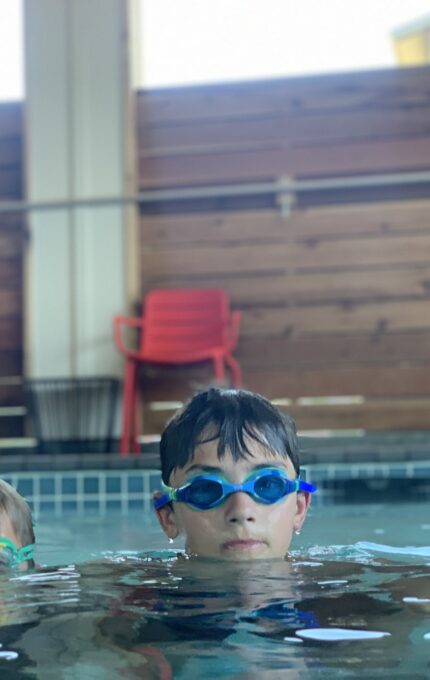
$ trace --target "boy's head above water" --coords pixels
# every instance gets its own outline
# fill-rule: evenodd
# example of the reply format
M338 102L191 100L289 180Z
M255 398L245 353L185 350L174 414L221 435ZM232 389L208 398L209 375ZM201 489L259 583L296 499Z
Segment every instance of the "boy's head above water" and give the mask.
M160 492L155 493L155 502L160 523L167 536L172 539L183 533L185 537L187 554L226 560L242 560L283 558L288 550L293 532L300 530L305 519L310 500L311 486L302 483L303 490L296 491L300 469L297 437L294 421L261 396L247 391L211 388L198 394L172 418L162 436L160 446L162 477L164 484L170 488L167 496ZM245 483L247 488L242 490L234 488Z

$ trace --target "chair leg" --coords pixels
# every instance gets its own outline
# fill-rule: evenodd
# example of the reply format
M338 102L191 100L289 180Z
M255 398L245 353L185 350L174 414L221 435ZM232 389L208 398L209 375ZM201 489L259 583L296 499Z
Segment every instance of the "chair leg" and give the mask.
M234 357L230 355L226 355L225 360L231 371L232 377L232 383L235 388L240 388L242 385L242 373L241 368L238 362Z
M125 368L123 392L122 425L122 431L120 443L120 452L121 456L127 456L130 451L131 446L131 438L134 433L133 430L133 415L135 400L135 380L136 366L134 361L127 360Z
M134 396L132 412L131 431L131 451L135 454L140 454L140 449L138 440L139 430L140 401L140 396L138 386L138 374L137 365L135 366L134 385Z

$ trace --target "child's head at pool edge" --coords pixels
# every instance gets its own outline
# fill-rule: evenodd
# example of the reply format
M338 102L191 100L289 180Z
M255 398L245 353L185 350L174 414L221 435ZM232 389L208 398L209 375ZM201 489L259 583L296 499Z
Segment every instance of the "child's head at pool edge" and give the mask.
M300 467L295 424L291 417L282 413L263 397L249 391L209 388L193 397L168 423L163 433L160 444L161 467L163 483L174 489L182 487L197 476L217 476L231 484L243 484L249 477L256 496L246 492L227 493L224 499L207 509L195 506L186 501L165 503L156 510L163 531L171 540L181 533L185 536L187 554L223 560L280 559L287 554L293 532L301 530L310 502L309 490L293 491L275 501L266 499L283 483L284 478L294 481L299 477ZM253 485L254 476L264 475L268 474ZM162 492L156 492L154 500L160 499ZM263 499L258 493L262 489Z
M0 479L0 557L4 550L3 558L7 554L9 559L0 559L0 566L15 566L22 570L34 567L34 561L32 556L35 538L31 511L26 501L12 486L5 481Z

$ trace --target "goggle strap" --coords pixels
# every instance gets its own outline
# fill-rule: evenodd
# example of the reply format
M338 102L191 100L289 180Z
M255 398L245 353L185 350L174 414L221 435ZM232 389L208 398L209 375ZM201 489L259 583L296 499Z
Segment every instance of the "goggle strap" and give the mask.
M11 554L11 565L17 565L28 560L33 559L33 553L35 548L35 544L30 544L19 549L15 546L13 542L5 538L0 538L0 545L9 550Z
M317 487L316 486L298 478L296 481L297 486L296 490L298 491L302 491L310 493L313 493L317 491Z
M8 548L15 556L18 552L18 550L15 545L12 541L6 538L0 538L0 547L3 547Z
M16 559L18 563L20 563L24 561L32 559L35 547L35 544L30 544L26 546L25 546L20 549L17 550L17 554Z
M167 485L162 481L161 484L162 488L164 489L166 493L165 495L168 495L170 499L171 500L175 500L176 493L177 489L173 487L171 487Z
M166 491L158 498L154 499L154 506L156 510L162 507L175 500L176 500L176 495L177 489L167 486L162 480L161 484L162 488Z

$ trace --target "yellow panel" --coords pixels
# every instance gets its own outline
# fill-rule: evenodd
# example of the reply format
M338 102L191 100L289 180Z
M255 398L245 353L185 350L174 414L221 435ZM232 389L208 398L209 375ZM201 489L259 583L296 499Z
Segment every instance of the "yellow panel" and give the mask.
M421 32L406 36L394 38L394 47L397 60L400 66L414 66L429 63L427 44L429 37L427 31L421 31Z

